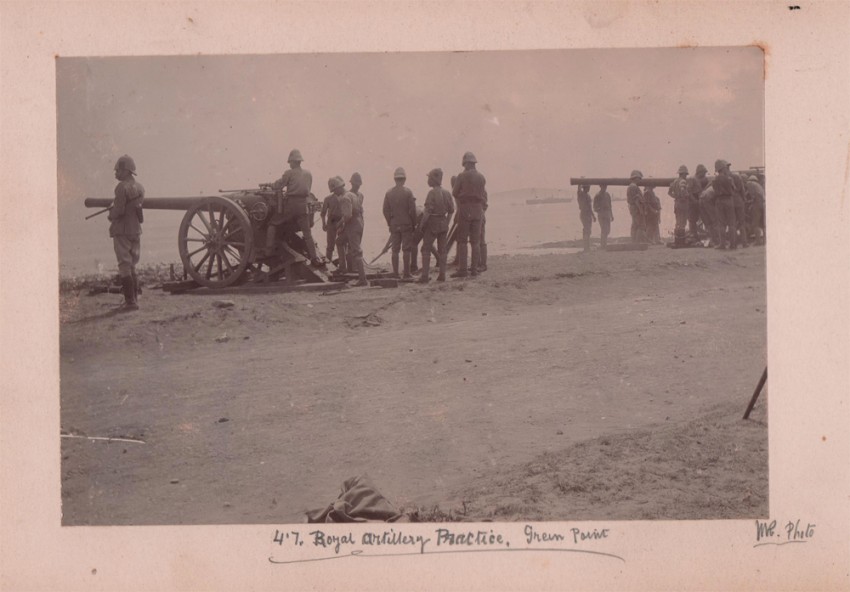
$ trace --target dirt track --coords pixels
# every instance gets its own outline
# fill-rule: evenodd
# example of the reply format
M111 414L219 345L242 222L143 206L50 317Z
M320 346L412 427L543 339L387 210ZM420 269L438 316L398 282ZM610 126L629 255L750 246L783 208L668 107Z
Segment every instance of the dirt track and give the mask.
M384 495L404 508L453 503L475 483L492 483L495 490L480 494L478 516L488 516L500 502L498 479L545 455L560 454L602 436L626 439L654 431L694 428L688 423L712 413L732 439L742 429L724 418L742 413L766 362L766 332L764 247L725 253L707 249L672 250L657 246L645 252L495 257L481 279L387 289L351 289L334 295L300 294L233 295L233 309L213 308L214 297L145 291L138 314L104 316L119 297L63 295L61 307L61 428L69 433L137 438L145 444L62 439L63 515L64 524L302 523L304 510L329 504L345 478L367 472ZM753 466L727 465L726 471L741 471L736 485L754 493L757 504L741 505L741 517L766 505L767 482L753 482ZM594 501L593 516L646 517L645 508L626 513L613 496ZM576 519L590 516L564 506L558 515L530 510L524 517L521 503L500 518ZM711 517L715 510L697 503L671 517ZM640 460L625 454L604 470L613 475ZM752 461L766 473L766 428L760 423L765 449ZM671 437L669 447L690 445Z

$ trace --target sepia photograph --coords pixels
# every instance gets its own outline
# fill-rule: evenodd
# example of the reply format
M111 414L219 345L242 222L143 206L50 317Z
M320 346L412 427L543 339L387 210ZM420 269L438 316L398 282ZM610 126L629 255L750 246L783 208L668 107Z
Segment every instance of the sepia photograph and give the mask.
M23 590L849 590L850 319L850 209L850 5L834 2L615 0L348 1L144 2L0 2L0 361L0 590Z
M757 47L70 58L57 59L57 101L62 481L62 520L64 525L282 523L373 520L441 522L755 518L768 516L767 389L742 419L766 369L765 193L763 51Z

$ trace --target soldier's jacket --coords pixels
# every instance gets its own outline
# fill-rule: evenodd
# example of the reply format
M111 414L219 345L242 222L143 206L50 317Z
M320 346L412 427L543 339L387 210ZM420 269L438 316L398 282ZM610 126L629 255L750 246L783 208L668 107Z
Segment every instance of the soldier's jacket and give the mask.
M409 188L402 186L395 186L386 193L383 208L383 213L388 225L392 229L407 226L413 227L415 223L416 219L415 197Z
M121 236L139 236L142 232L141 226L143 219L142 211L144 198L144 187L131 178L117 183L114 192L114 200L108 217L111 222L109 231L110 237Z
M312 175L308 170L299 168L286 170L280 179L271 184L275 190L285 189L285 194L289 197L306 197L310 194L312 186Z
M342 219L347 223L353 219L361 219L362 221L363 211L362 206L357 194L347 191L338 199Z
M697 200L704 189L708 186L709 181L705 176L701 179L695 176L692 176L687 178L687 191L692 199Z
M424 210L429 216L427 223L427 227L434 233L444 232L448 230L448 219L454 212L454 201L451 194L447 190L440 187L435 187L430 190L425 200Z
M362 193L358 191L359 192L352 192L354 191L350 192L357 198L357 204L355 204L359 206L359 209L361 216L364 214L363 201L364 203L364 197Z
M588 192L579 189L577 196L577 201L579 208L581 217L592 217L592 204L590 196Z
M759 205L763 207L765 203L765 195L764 190L758 182L754 181L748 181L746 184L746 189L749 196Z
M477 202L486 206L487 202L487 193L485 187L486 183L486 179L480 172L475 169L469 169L463 171L458 175L456 183L453 187L452 194L461 203Z
M340 197L332 193L324 198L321 211L321 214L327 216L327 220L332 223L336 222L342 218L342 213L341 208Z
M628 205L633 206L637 206L639 201L641 197L641 191L637 184L631 183L627 189L627 201Z
M746 191L743 179L738 173L731 173L731 176L733 188L733 196L737 196L736 195L742 199L745 197Z
M643 199L645 206L645 211L650 213L654 213L656 214L660 212L662 208L661 202L658 196L654 192L651 188L646 188L648 189L644 192Z
M731 177L724 173L718 173L712 182L712 186L714 189L715 196L717 199L728 198L732 197L734 190L733 181Z
M598 213L606 211L610 213L612 209L611 195L606 191L600 191L593 197L593 210Z
M671 184L668 190L668 195L677 200L687 199L689 197L690 193L688 189L688 180L679 177Z

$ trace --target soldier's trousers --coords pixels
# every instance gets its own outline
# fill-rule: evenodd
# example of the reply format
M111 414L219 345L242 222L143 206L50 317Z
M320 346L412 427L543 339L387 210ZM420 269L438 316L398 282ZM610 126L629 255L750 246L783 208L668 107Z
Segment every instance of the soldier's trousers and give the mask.
M607 246L607 239L610 233L611 221L611 213L606 210L602 210L597 213L597 218L600 226L601 234L601 247L604 248Z
M124 236L121 235L113 237L113 241L114 251L117 258L119 274L122 277L133 277L135 268L140 259L140 235L132 236Z
M764 209L762 205L754 201L751 208L751 213L750 226L753 236L758 237L763 235L764 221Z
M748 231L746 217L746 212L745 203L742 197L734 196L733 200L735 211L736 226L740 237L739 239L742 246L748 246Z
M709 234L711 241L716 244L719 244L718 223L718 219L715 205L712 199L707 197L701 197L699 201L700 215L705 229Z
M483 210L482 204L473 202L474 203L461 203L459 206L457 232L456 230L458 248L458 272L464 272L470 269L473 273L477 273L480 261L481 229ZM471 265L467 265L467 243L471 244Z
M674 199L675 229L678 230L685 230L688 221L689 211L689 204L687 198Z
M736 231L737 227L734 204L732 197L716 198L715 205L718 217L718 237L720 246L728 246L735 249L737 244L736 237Z
M357 272L361 281L366 281L365 267L361 242L363 231L363 218L358 216L353 216L345 226L341 235L345 241L347 254L351 257L352 266L352 270ZM340 264L345 260L344 255L340 253Z
M436 233L429 228L426 228L424 234L421 252L422 252L422 260L423 278L427 278L430 267L430 258L434 248L435 239L437 243L437 263L439 270L439 277L445 278L447 263L447 229Z
M337 221L327 223L326 238L326 248L325 255L328 260L332 260L334 249L338 241L337 233L338 229L338 221ZM341 251L337 249L340 256L340 260L342 259L341 255Z
M639 234L639 230L643 223L640 213L639 208L635 205L629 204L629 210L631 217L632 221L631 228L631 238L633 242L637 242Z
M701 214L699 198L690 197L689 201L688 212L688 223L690 232L694 237L698 237L698 223L699 223Z
M580 219L582 224L584 248L586 250L590 250L590 241L592 230L592 215L588 214L580 214Z

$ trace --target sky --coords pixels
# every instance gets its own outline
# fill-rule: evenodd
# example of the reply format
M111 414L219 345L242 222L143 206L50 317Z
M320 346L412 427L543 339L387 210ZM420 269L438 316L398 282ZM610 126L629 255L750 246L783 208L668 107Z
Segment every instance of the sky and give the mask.
M84 196L110 197L115 183L112 170L116 158L126 153L134 157L147 197L210 195L221 189L248 188L278 178L287 167L286 158L292 147L302 150L305 167L313 173L315 195L325 197L328 177L360 172L364 180L363 193L378 201L392 184L392 171L399 166L406 168L409 186L424 199L428 169L442 167L447 177L461 170L461 155L469 149L475 153L491 194L526 187L566 187L573 176L625 176L636 167L647 176L674 176L679 165L706 164L711 171L715 158L730 160L735 169L764 164L764 128L763 55L758 47L727 48L547 50L467 52L288 54L283 55L57 58L58 165L60 226L80 223Z

